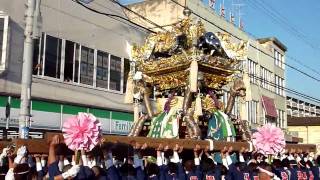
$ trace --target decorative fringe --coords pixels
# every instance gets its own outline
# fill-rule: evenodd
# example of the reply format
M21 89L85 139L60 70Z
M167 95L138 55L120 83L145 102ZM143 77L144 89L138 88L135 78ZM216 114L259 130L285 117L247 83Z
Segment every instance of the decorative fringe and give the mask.
M195 103L195 110L194 114L197 116L202 116L203 115L202 110L202 105L201 100L200 93L198 93Z
M190 76L189 74L190 80L189 79L190 83L189 81L190 84L190 91L193 92L197 92L198 88L197 89L198 75L198 64L196 60L194 60L191 62L190 69Z
M134 84L132 74L130 70L129 75L127 81L126 87L126 91L124 99L124 103L128 104L133 103L133 98L134 88Z
M134 110L134 121L136 124L139 120L139 104L138 103L134 103L133 107L134 106L133 108Z

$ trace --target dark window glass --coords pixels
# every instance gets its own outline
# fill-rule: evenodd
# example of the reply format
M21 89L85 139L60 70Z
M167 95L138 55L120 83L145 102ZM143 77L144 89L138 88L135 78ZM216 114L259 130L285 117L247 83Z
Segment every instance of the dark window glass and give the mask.
M0 18L0 63L2 59L1 60L2 54L2 46L3 40L4 26L4 18Z
M102 52L103 51L98 51L97 56L97 76L96 81L97 87L106 88L107 90L108 86L108 55L109 57L108 53Z
M44 35L43 33L39 41L39 39L35 39L34 41L34 45L33 60L33 74L36 75L42 75L43 59L43 55L44 39Z
M121 77L121 58L111 55L110 62L110 88L111 90L115 90L120 91Z
M76 44L75 59L74 70L73 75L74 73L74 82L80 82L78 81L79 67L79 52L80 48L79 44Z
M65 58L64 75L64 81L71 82L73 77L73 68L74 52L74 47L75 43L67 40L66 42L65 49Z
M86 47L82 46L81 51L81 62L80 81L82 84L93 85L93 75L94 67L93 69L94 61L94 50Z
M46 41L45 60L45 64L44 75L47 76L56 78L60 78L60 68L61 54L61 50L62 40L48 35L46 37Z
M124 82L123 80L124 83L123 88L123 92L126 92L126 86L128 77L130 70L130 63L128 59L124 59Z

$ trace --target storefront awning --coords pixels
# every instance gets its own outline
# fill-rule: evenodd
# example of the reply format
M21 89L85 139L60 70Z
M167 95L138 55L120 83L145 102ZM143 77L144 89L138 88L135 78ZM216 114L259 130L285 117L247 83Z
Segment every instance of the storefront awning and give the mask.
M275 100L266 96L262 96L262 102L265 112L266 112L266 116L277 118L277 113L274 101Z

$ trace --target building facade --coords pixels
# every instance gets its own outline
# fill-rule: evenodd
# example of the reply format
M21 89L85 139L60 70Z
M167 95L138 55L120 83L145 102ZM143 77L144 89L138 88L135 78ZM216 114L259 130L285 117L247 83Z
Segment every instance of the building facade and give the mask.
M320 144L320 138L317 134L319 133L320 129L320 104L316 103L312 103L312 101L310 101L294 96L287 96L287 112L288 126L288 130L292 135L297 136L301 138L303 138L304 143L313 144Z
M291 135L298 137L303 139L303 143L311 144L315 144L319 145L320 143L320 136L318 135L320 130L320 118L312 116L313 117L307 116L309 117L300 117L288 116L288 130Z
M291 96L287 96L286 102L287 108L287 116L294 117L319 117L320 115L320 104L308 102L307 100L300 99L296 97Z
M131 107L123 103L123 97L129 66L128 55L126 51L126 43L140 43L147 32L123 20L126 16L121 8L110 1L96 0L87 6L98 11L115 15L111 17L92 12L73 1L55 0L42 0L40 8L41 14L41 37L34 41L33 72L31 96L31 133L35 138L40 134L36 132L46 129L55 130L60 130L63 122L67 118L79 112L91 112L99 118L103 125L103 133L126 134L130 129L133 119ZM15 136L18 125L20 102L20 88L23 53L24 31L25 21L24 17L25 11L25 2L20 0L0 1L0 120L0 126L1 132L6 127L8 119L10 136Z
M286 47L276 38L262 38L260 39L254 38L247 33L240 29L234 24L228 21L223 17L217 14L202 1L196 0L147 0L145 1L127 5L127 7L133 11L165 28L184 18L183 11L187 6L193 12L191 16L194 20L200 20L204 23L206 30L216 33L219 32L230 34L233 42L237 42L244 41L248 42L248 57L243 63L244 78L246 75L245 81L247 88L247 95L245 103L236 103L233 112L237 116L242 113L241 118L250 122L252 129L266 123L272 123L284 129L287 127L286 116L286 94L283 87L285 87L285 57ZM159 30L159 27L149 22L132 12L126 11L127 16L132 20L142 25L155 30ZM225 93L221 100L225 105L229 95L227 87ZM244 107L245 111L242 110Z

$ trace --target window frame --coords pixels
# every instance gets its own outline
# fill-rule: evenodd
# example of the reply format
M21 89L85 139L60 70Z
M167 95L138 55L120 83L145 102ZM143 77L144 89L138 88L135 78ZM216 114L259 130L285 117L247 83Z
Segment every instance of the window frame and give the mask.
M2 45L1 51L0 64L0 72L6 70L8 64L9 52L10 48L9 42L10 44L10 28L9 24L10 20L9 15L6 14L2 12L0 12L0 18L3 19L3 27L2 42L0 42Z
M123 90L124 90L124 61L125 57L120 57L111 53L82 44L68 39L60 38L51 35L44 32L39 41L39 50L38 63L40 63L42 57L42 66L40 70L32 76L39 78L62 83L75 85L109 92L120 94L124 94ZM47 38L47 34L61 41L61 50L60 65L59 78L56 78L44 75L45 71L44 69L45 65ZM88 51L93 50L93 70L92 81L93 81L92 85L85 84L80 82L81 78L81 61L82 63L81 51L84 46L90 50ZM108 58L108 67L107 72L108 76L107 81L107 88L97 87L97 61L98 51L100 51L107 54ZM120 67L119 71L120 75L120 90L114 90L110 89L110 74L111 70L110 65L110 61L111 56L113 56L120 60ZM66 61L65 60L65 53L66 41L69 41L73 43L72 78L71 82L65 82L64 80L65 76L64 71ZM76 73L76 63L77 59L79 63L78 65L78 70ZM43 46L43 51L41 54L41 48ZM75 76L77 72L77 77ZM78 50L78 55L77 53Z

